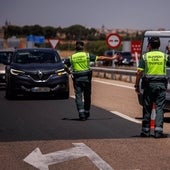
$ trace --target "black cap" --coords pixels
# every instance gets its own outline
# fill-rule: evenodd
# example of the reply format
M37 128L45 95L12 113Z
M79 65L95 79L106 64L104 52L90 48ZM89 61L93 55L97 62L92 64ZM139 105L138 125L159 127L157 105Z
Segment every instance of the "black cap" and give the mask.
M76 50L83 50L84 46L84 42L82 41L76 41Z
M84 46L84 42L82 41L76 41L76 45L79 45Z
M159 48L160 46L160 41L159 37L153 36L155 37L152 37L148 38L148 42L151 46L153 48Z

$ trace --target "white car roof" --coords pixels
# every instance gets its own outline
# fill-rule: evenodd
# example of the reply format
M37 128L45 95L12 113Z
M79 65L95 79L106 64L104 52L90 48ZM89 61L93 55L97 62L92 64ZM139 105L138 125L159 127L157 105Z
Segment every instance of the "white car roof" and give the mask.
M170 37L170 31L146 31L144 35L146 37L156 36L161 37Z

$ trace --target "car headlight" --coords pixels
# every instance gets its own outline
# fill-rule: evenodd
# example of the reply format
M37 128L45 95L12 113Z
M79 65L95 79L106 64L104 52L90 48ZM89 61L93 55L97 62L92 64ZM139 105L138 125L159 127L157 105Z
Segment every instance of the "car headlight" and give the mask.
M63 69L57 70L56 73L59 77L60 76L66 74L67 74L67 73L64 68Z
M12 69L10 69L10 73L13 75L15 75L24 74L25 72L20 70Z

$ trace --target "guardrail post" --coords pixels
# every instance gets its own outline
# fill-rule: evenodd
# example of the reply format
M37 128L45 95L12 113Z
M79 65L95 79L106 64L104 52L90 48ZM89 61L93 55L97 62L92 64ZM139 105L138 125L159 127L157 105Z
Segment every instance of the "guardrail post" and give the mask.
M114 79L114 72L111 72L111 79Z
M129 75L129 82L132 82L132 77L133 76Z

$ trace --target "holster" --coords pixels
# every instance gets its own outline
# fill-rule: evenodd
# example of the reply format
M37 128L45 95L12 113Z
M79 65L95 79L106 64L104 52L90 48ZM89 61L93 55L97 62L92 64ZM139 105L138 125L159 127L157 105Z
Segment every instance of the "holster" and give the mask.
M149 81L146 76L143 76L142 79L141 85L141 89L143 89L149 85Z

